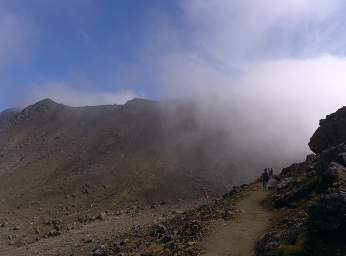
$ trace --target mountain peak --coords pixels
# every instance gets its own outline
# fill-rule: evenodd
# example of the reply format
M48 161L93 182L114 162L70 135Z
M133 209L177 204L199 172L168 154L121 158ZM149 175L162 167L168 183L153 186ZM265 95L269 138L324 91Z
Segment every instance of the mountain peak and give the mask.
M134 98L130 100L128 100L125 104L125 105L134 104L152 104L156 102L154 101L149 99L139 98Z
M22 111L18 117L18 119L22 119L29 120L34 118L40 116L45 113L49 113L53 112L63 106L62 104L57 103L54 101L48 98L46 98L34 104L29 106Z
M45 98L45 99L39 101L27 107L26 109L35 110L43 110L54 109L58 107L63 105L56 102L49 98Z
M46 99L43 99L39 101L32 105L42 105L49 106L56 105L54 106L59 105L60 105L60 104L56 102L49 98L44 98Z
M16 115L16 114L20 112L20 110L15 108L10 108L5 110L1 112L0 113L0 123L3 122L7 122L13 119Z
M141 111L151 109L155 106L157 102L152 100L139 98L133 98L133 99L128 101L123 105L124 109L126 109L132 111Z
M20 112L20 110L16 108L10 108L6 109L1 112L0 111L0 115L17 114L16 113Z

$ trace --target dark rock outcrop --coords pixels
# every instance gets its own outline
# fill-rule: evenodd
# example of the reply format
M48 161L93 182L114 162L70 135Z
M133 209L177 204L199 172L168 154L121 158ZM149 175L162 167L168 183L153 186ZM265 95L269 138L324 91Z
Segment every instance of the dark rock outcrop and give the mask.
M346 165L346 143L342 143L335 146L330 147L322 151L321 156L322 161L321 162L322 166L320 167L325 168L329 167L329 163L331 162L335 162L339 163L343 165Z
M325 194L320 197L310 205L307 209L307 211L312 221L317 227L319 229L323 231L327 231L332 233L335 232L341 232L345 230L346 226L346 192L339 192L335 193Z
M306 216L293 216L295 217L284 218L281 222L277 224L259 241L257 245L256 250L257 255L270 256L277 256L284 255L286 248L295 248L296 251L300 249L300 235L307 231L308 227L306 219Z
M321 181L324 186L325 190L314 200L310 204L306 209L306 210L309 215L311 220L317 227L319 229L323 231L336 232L341 232L346 231L346 167L338 163L331 162L328 168L323 171Z
M335 146L346 141L346 107L343 107L336 112L328 116L324 119L320 120L320 126L314 134L310 140L309 145L312 151L319 155L323 152L322 151L330 147Z
M278 181L276 188L273 194L272 199L273 203L276 208L287 207L295 207L296 203L300 201L305 199L313 194L316 190L319 185L320 181L317 175L316 168L319 162L319 158L315 155L309 155L306 159L306 161L301 163L291 165L290 167L284 168L279 176L277 177Z
M320 122L320 126L311 139L309 145L313 152L317 154L308 156L305 162L293 165L284 169L278 177L278 183L273 194L272 201L274 206L285 213L285 217L276 225L257 243L257 255L265 256L282 255L326 255L323 251L328 251L328 255L346 255L346 250L343 246L346 242L346 127L346 106ZM333 238L329 240L325 237L325 233L330 237L338 237L338 242Z

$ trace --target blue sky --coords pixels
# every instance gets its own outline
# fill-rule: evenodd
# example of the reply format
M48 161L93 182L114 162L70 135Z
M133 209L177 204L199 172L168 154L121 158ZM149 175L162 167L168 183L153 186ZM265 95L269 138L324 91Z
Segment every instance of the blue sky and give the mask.
M155 97L155 93L146 80L141 83L121 85L117 83L116 75L124 65L130 65L139 61L140 54L150 41L154 40L163 23L178 25L179 21L179 7L176 1L167 1L153 0L147 1L125 0L114 1L110 0L95 1L87 0L49 0L11 1L1 1L0 6L0 37L8 38L8 42L2 42L4 61L1 66L1 87L0 106L4 107L15 102L17 97L22 98L26 96L35 84L42 84L52 81L67 81L74 88L95 91L116 91L122 89L133 90L140 94Z
M281 85L288 92L283 100L293 100L297 91L315 91L317 100L324 94L326 86L341 94L342 90L346 35L345 17L346 3L340 0L296 0L286 1L266 0L255 2L251 0L68 0L2 0L0 6L0 109L15 105L24 106L46 96L70 105L88 105L122 103L135 96L152 98L199 97L213 93L232 99L233 90L243 88L239 93L246 95L251 91L261 90L266 102L272 90ZM264 82L277 73L293 74L305 69L304 79L292 76L284 81L272 81L268 88L263 86ZM316 87L314 79L317 73L321 77L317 80L326 82ZM339 103L329 105L328 110L340 105ZM264 79L252 81L254 75ZM306 86L294 86L303 82ZM250 81L252 86L244 85Z

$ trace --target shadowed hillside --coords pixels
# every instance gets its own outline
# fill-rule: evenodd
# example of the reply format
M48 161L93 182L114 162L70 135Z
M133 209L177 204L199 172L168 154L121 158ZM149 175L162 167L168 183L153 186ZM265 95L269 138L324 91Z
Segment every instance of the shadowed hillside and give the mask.
M70 107L45 99L21 111L9 110L0 113L0 178L2 182L0 189L0 195L4 203L1 207L8 212L17 211L19 215L26 216L26 211L47 211L51 214L62 212L66 214L83 210L91 205L95 208L119 207L135 202L143 203L161 200L175 200L197 198L203 196L202 189L206 188L212 193L221 193L225 186L239 181L231 160L221 155L215 155L215 148L222 152L222 134L201 131L196 123L193 104L178 102L157 102L139 99L132 100L123 105L116 105L89 107ZM214 151L213 160L209 153Z

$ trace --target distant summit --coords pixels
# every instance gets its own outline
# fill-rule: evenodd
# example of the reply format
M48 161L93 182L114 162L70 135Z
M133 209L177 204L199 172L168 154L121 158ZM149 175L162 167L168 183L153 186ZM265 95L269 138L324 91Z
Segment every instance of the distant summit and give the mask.
M62 216L91 211L90 204L97 204L97 210L134 204L144 204L159 201L175 201L202 197L201 189L205 188L212 194L222 193L226 184L238 183L236 169L230 157L217 159L219 154L210 155L210 149L224 152L221 134L212 132L206 133L197 129L194 113L188 104L177 102L161 102L136 98L122 105L115 105L72 107L47 99L42 100L25 108L21 111L9 110L0 114L1 123L0 128L0 180L4 181L0 189L0 197L7 203L0 205L0 212L23 212L34 209L41 213L48 209L58 209L53 215Z
M19 120L29 120L39 118L37 119L43 118L45 114L51 114L60 109L64 108L64 105L57 103L56 102L52 100L47 98L40 101L23 109L17 116L16 119Z
M63 104L58 103L48 98L41 100L26 108L31 109L45 109L54 108L58 106L62 106Z
M16 108L10 108L5 110L1 112L0 113L0 125L1 127L1 123L7 123L11 121L16 115L16 114L20 112L20 110Z
M41 100L34 104L35 105L44 105L49 106L54 105L58 105L60 104L56 102L49 98L44 98L46 99Z
M9 108L7 109L3 110L5 111L0 112L0 118L5 118L7 116L11 116L17 114L19 111L20 113L20 110L16 108Z
M140 98L134 98L132 99L127 101L124 105L139 105L150 104L154 104L158 102L152 100Z

